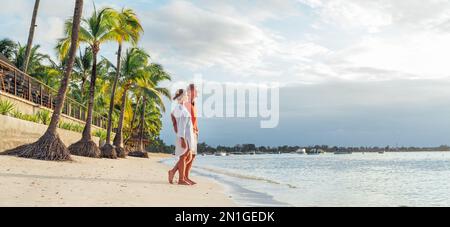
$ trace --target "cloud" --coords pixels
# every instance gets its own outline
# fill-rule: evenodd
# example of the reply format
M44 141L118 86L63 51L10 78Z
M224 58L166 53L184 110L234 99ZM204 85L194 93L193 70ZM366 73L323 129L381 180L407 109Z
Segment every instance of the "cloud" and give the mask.
M450 38L450 34L437 34L433 32L417 32L412 36L409 34L393 37L378 37L366 39L338 53L335 57L347 62L347 66L351 66L359 68L367 67L382 70L402 73L405 79L409 78L414 79L420 78L425 79L448 79L450 75L449 72L450 68L446 59L450 59L450 45L448 41ZM392 75L393 79L395 75Z
M273 48L274 40L271 34L251 24L202 9L187 1L174 1L155 12L150 12L144 15L144 20L146 21L145 28L148 34L144 40L145 45L155 49L167 60L188 66L192 69L196 69L218 65L225 68L251 67L253 65L258 64L260 57Z
M144 46L153 53L153 58L172 68L183 66L185 71L189 71L193 74L198 71L213 80L217 75L226 81L245 80L249 82L254 82L260 80L289 82L296 76L291 74L295 68L304 67L308 64L314 64L314 58L331 53L329 49L314 42L301 40L290 40L259 24L261 17L255 20L238 13L242 9L235 4L228 2L225 7L217 7L226 3L219 1L210 2L205 5L198 5L185 1L172 1L157 10L146 12L144 16L146 34L143 40ZM289 1L276 7L274 1L266 1L254 5L253 12L267 12L267 14L282 15L283 10L292 5L296 1ZM250 8L247 3L241 8Z
M146 32L141 44L150 52L154 60L163 63L167 69L175 74L175 79L183 79L198 72L204 74L206 78L222 81L279 81L284 84L295 83L321 83L338 80L359 81L373 81L403 79L447 79L449 69L446 63L450 50L448 30L450 26L450 2L440 0L430 0L425 4L420 0L400 1L376 0L372 1L342 0L294 0L278 1L272 0L244 1L196 1L172 0L147 7L148 1L132 1L128 3L120 3L103 0L95 2L99 8L106 5L115 5L119 8L127 4L135 7L142 19ZM73 5L66 2L53 0L42 0L35 43L41 44L45 53L54 54L54 46L57 38L62 37L63 21L72 15ZM29 25L30 15L33 5L32 1L18 0L13 2L9 1L3 4L2 16L12 18L0 26L4 30L8 31L8 37L19 37L21 42L25 42ZM288 34L270 24L274 20L289 22L289 32L300 31L293 34ZM114 56L115 44L104 46L102 55ZM92 4L85 3L85 16L92 11ZM311 13L306 10L301 5L310 6ZM312 30L302 32L309 26ZM307 18L306 23L299 20Z
M348 29L359 28L365 29L370 32L377 32L390 26L422 29L425 27L432 27L444 24L449 20L449 16L450 2L443 0L432 0L425 2L421 0L396 1L386 0L374 0L370 1L350 0L297 0L315 10L316 14L320 16L322 22L339 25L343 28Z
M296 1L288 0L281 1L277 0L249 0L245 1L235 0L217 0L213 1L207 0L200 0L198 5L202 6L204 8L217 13L249 22L263 22L269 20L281 20L288 17L297 16L303 14L299 9L299 5Z
M146 47L154 52L159 60L170 65L182 65L191 72L201 71L206 76L208 72L217 73L227 81L240 80L256 81L254 80L280 81L285 84L294 83L320 83L337 80L360 81L380 81L400 79L439 79L448 77L445 59L448 59L447 36L436 31L436 26L444 27L442 17L448 4L437 0L418 8L419 1L413 0L410 5L404 3L381 0L374 1L308 0L296 1L309 5L324 24L339 25L341 30L337 30L332 39L341 39L349 37L350 41L343 46L333 48L330 44L331 39L326 39L320 30L301 39L286 38L284 34L275 32L272 28L262 25L262 21L276 19L283 20L282 13L284 9L297 9L294 1L284 1L278 5L273 1L268 0L260 4L242 4L238 7L230 1L200 1L201 4L175 0L155 11L148 12L145 16L147 34L144 42ZM248 15L239 14L244 9L250 9ZM401 33L406 29L412 33ZM360 31L351 35L352 30ZM253 16L258 15L267 15L261 17Z

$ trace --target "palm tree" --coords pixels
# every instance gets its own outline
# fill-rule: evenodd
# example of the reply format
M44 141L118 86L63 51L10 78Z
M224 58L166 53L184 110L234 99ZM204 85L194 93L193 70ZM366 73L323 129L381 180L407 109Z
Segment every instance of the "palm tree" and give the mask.
M148 130L152 128L145 124L145 119L147 107L148 103L152 108L158 108L158 113L165 110L165 106L163 101L163 97L170 98L170 93L167 88L159 87L159 84L164 81L171 80L170 76L164 69L161 65L157 64L150 64L145 68L146 76L142 79L137 79L135 86L135 92L139 94L142 98L142 104L141 113L139 127L139 147L137 151L130 153L131 156L142 157L149 157L145 150L143 141L145 134L145 127ZM156 112L154 110L151 114L146 116L154 117ZM160 117L157 118L160 120Z
M29 69L29 71L32 71L31 75L38 80L49 86L54 89L57 90L59 89L60 83L61 78L65 71L65 67L68 59L64 59L66 60L59 62L52 61L49 57L48 61L51 65L40 65L35 69L34 70L34 65L33 70ZM72 72L72 79L74 74Z
M25 61L24 63L26 49L27 47L13 41L9 39L0 40L0 54L4 56L8 60L18 68L20 69L24 67ZM28 70L30 75L43 68L44 62L51 62L50 56L45 54L40 53L40 45L36 45L31 48L29 59Z
M12 61L13 57L17 51L17 43L9 39L4 39L0 40L0 54L7 58L8 60Z
M136 120L138 112L138 108L139 108L142 96L140 96L137 92L136 97L136 102L134 104L134 108L132 118L130 124L130 128L131 130L135 128L134 127Z
M28 65L30 57L32 47L33 43L34 36L36 25L37 27L36 22L38 10L39 8L40 0L35 0L35 3L33 12L32 19L30 27L28 39L27 46L24 58L23 72L27 73L28 71Z
M122 93L120 113L118 125L118 129L115 136L114 141L114 145L118 154L122 157L126 156L126 152L123 145L123 135L124 119L126 103L129 90L136 81L140 78L145 77L145 70L148 63L149 55L142 49L137 48L134 48L127 50L124 59L121 60L121 65L122 65L120 74L122 75Z
M88 46L82 53L80 49L79 55L76 59L74 67L81 79L80 91L81 93L81 98L82 100L85 92L85 85L88 79L91 68L92 70L93 59L93 55L91 50Z
M81 24L79 42L88 44L91 49L93 56L92 70L91 73L89 95L88 108L85 127L83 131L82 139L69 147L70 152L75 155L98 158L100 155L100 150L96 143L92 139L92 124L94 104L95 92L97 73L97 58L100 48L103 43L111 41L114 39L113 24L114 22L110 15L111 8L105 8L99 11L95 9L90 18L83 19ZM61 49L60 50L61 55L64 56L67 46L71 43L67 38L61 40L59 45ZM69 20L66 24L66 33L69 33L73 23ZM115 154L111 154L111 158L117 155Z
M110 102L110 98L109 94L112 88L113 73L111 68L112 68L106 61L102 60L98 65L96 87L96 91L94 99L94 108L97 110L96 113L101 116L107 116L108 114L108 107Z
M5 152L5 154L14 155L21 157L45 160L56 160L60 161L65 160L71 160L70 153L59 137L56 130L59 123L67 92L74 63L76 54L80 28L80 24L83 8L83 0L76 0L73 19L73 24L71 32L71 44L64 76L61 81L61 83L56 100L56 104L49 127L43 136L36 142L32 144L22 146Z
M139 20L133 10L129 9L122 9L122 12L112 11L113 16L115 17L117 21L114 25L113 30L115 37L116 42L118 43L116 75L114 81L111 94L108 116L107 134L105 144L102 148L102 156L107 158L113 153L115 148L111 145L112 119L112 117L114 106L114 99L116 92L117 84L120 76L121 68L121 64L122 46L124 42L130 42L134 45L136 45L143 30L142 26ZM117 156L124 158L126 155L123 149L119 149L117 153L116 149Z
M28 58L28 67L27 65L29 75L33 76L40 71L43 71L45 67L44 68L44 63L47 62L51 62L51 59L49 55L43 54L39 52L40 49L40 45L36 45L31 48L30 54ZM14 54L13 65L14 63L17 68L23 68L25 64L25 52L27 48L27 47L23 46L19 43L18 42L18 47L16 53Z
M86 91L86 84L90 83L90 79L92 67L93 59L93 54L88 47L84 52L80 52L75 62L74 69L73 79L70 92L71 97L77 101L87 107L89 99L88 95L89 91ZM102 60L97 63L96 84L94 103L94 109L97 113L100 111L107 109L106 105L99 106L96 104L98 95L106 96L105 92L104 94L99 94L99 87L104 87L103 83L108 82L108 84L111 77L110 75L111 67L108 61ZM111 92L108 89L107 93Z
M153 101L149 102L150 97L144 94L143 99L143 103L139 111L140 118L137 125L137 133L139 145L137 150L130 153L130 156L141 157L148 158L148 154L145 149L144 144L144 140L146 136L151 138L153 140L157 138L162 127L162 123L161 120L162 116L161 111L161 107L157 105L157 103Z

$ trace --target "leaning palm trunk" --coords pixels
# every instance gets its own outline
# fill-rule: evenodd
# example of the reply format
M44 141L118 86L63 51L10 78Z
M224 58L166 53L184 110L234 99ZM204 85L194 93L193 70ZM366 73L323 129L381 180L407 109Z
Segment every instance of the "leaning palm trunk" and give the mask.
M114 107L114 102L116 91L117 85L120 75L121 64L121 60L122 44L119 43L117 58L117 70L112 89L110 101L110 105L108 115L108 119L107 132L106 141L105 145L101 148L101 156L105 158L112 158L117 158L117 156L121 157L125 157L125 155L123 151L121 149L118 153L117 150L111 144L112 122L112 115ZM114 153L115 154L117 155L114 157Z
M88 112L87 110L86 124L84 128L81 140L74 144L69 147L70 153L74 155L89 157L96 158L100 158L100 150L96 143L92 139L92 126L93 114L95 91L96 80L97 68L97 55L99 50L98 46L93 49L93 62L89 93Z
M124 93L122 97L121 116L120 114L118 130L114 139L114 144L118 153L123 152L125 153L125 157L129 152L125 146L124 148L123 134L123 130L124 124L123 126L126 101L126 97L127 93ZM135 110L133 111L133 115L132 120L130 125L131 133L131 135L134 129L134 123L136 119L136 115L140 101L141 97L139 97L137 101ZM125 88L125 91L128 91L129 87L128 84Z
M133 115L131 123L131 130L134 130L134 124L136 120L136 116L138 111L139 104L141 99L141 97L139 97L136 103L136 107L134 113L133 111Z
M123 142L123 129L124 117L126 105L126 101L128 89L128 86L125 86L122 97L121 102L121 109L118 126L118 129L113 143L116 149L117 155L121 158L125 158L127 154L127 152L124 147Z
M145 123L144 125L145 117L145 112L147 101L147 99L144 95L143 101L141 114L140 118L139 131L139 147L137 151L130 153L130 156L141 157L145 158L149 158L148 154L145 150L144 143L145 129L144 131Z
M83 6L83 0L77 0L75 6L72 32L71 43L69 54L69 59L67 63L63 79L61 81L61 85L59 89L55 107L49 127L43 136L36 142L32 144L22 146L5 152L4 154L11 155L15 155L21 157L38 159L43 160L47 160L62 161L71 159L69 151L59 137L56 130L59 123L66 96L71 74L75 60L79 31L79 27L81 19Z
M30 27L28 39L27 43L26 52L24 58L23 72L24 71L26 74L28 71L28 67L31 53L32 49L33 42L36 25L37 14L38 12L40 1L41 0L35 0L35 2L32 19Z
M138 151L145 153L144 142L143 143L144 137L144 128L145 112L146 104L146 100L144 97L143 104L143 108L141 114L139 138L139 149Z
M81 99L84 100L85 86L87 79L85 75L86 75L86 72L83 72L83 76L80 90Z

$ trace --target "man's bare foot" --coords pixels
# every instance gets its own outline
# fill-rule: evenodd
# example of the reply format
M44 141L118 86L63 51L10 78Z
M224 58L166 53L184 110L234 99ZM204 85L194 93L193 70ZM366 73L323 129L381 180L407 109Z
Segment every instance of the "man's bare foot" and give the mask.
M192 179L187 179L186 181L190 183L192 185L196 185L197 183L196 182L191 180Z
M168 180L170 184L173 184L173 180L175 175L173 171L171 170L169 171L168 172Z
M185 181L179 181L178 184L181 185L185 185L190 186L191 184L189 182Z

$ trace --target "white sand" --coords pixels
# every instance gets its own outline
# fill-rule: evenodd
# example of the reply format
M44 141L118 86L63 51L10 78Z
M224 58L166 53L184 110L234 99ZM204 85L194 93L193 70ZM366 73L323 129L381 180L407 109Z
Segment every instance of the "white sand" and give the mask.
M189 206L199 207L210 206L237 206L224 192L224 189L212 181L202 178L195 179L199 184L195 186L181 186L167 184L167 173L169 167L157 162L165 155L151 155L150 159L129 158L116 160L96 159L85 158L73 156L74 162L51 162L26 159L4 156L0 156L0 206L141 206L161 206L165 207L180 206L184 207Z

